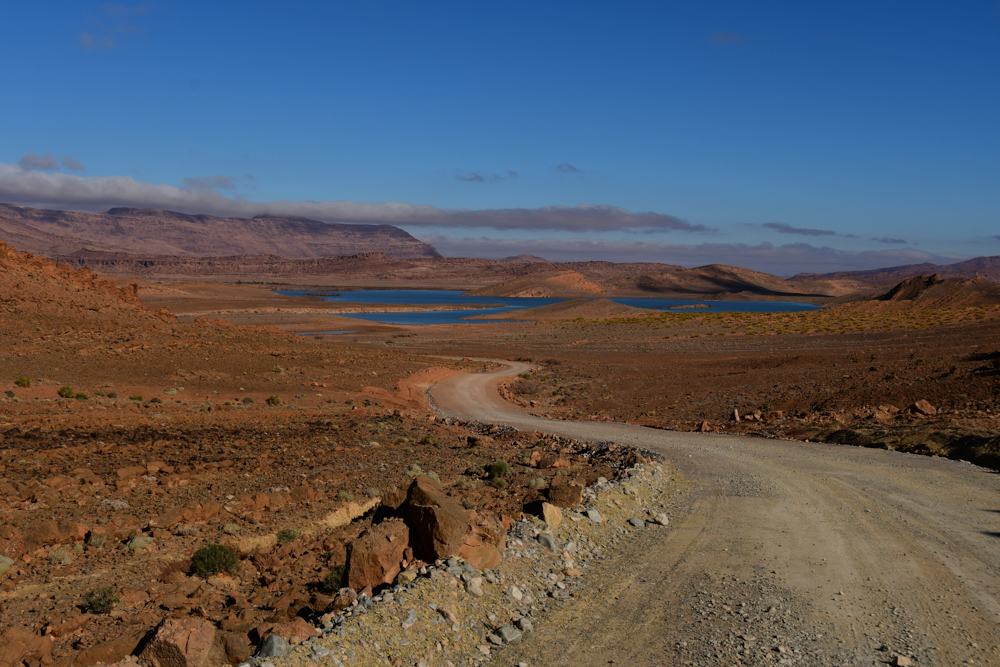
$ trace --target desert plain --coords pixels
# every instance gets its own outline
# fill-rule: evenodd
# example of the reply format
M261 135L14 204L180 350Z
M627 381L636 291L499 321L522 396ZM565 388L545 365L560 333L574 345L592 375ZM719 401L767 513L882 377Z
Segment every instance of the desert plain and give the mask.
M1000 661L1000 504L1000 301L990 280L921 277L869 287L867 295L827 289L816 312L748 313L630 308L605 299L613 274L600 287L574 269L486 280L474 270L428 274L422 286L485 290L503 294L557 295L575 299L497 322L397 326L343 316L387 308L280 295L278 289L315 291L417 284L410 268L362 272L320 280L180 275L99 275L2 246L0 259L0 632L0 665L207 664L610 664L994 664ZM234 559L203 569L209 546ZM517 575L534 581L534 597L509 584ZM605 514L600 533L589 534L592 510Z

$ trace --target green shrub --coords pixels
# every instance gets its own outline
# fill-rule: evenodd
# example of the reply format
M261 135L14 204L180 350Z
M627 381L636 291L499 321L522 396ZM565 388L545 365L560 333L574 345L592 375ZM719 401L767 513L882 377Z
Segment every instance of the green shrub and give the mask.
M5 393L9 398L13 398L15 397L15 393L11 390L6 390Z
M100 587L87 592L83 597L80 606L83 611L98 614L106 614L110 613L119 600L119 599L111 587Z
M434 441L434 437L429 434L425 434L419 441L420 444L432 444Z
M373 487L371 487L366 492L369 497L374 498L379 496L381 491L377 488Z
M193 575L207 579L212 575L220 573L227 573L236 577L241 571L238 556L230 548L217 544L211 544L196 551L191 560L191 571Z
M487 473L489 478L501 478L508 474L510 470L509 464L503 460L498 460L487 467Z
M53 565L70 565L73 561L73 557L71 553L65 549L58 549L53 551L49 555L49 562Z
M531 488L540 488L545 487L546 483L544 478L539 477L531 480L528 485Z
M77 400L88 400L89 398L87 394L80 392L81 393L76 393L74 397Z
M283 402L280 396L276 395L270 395L266 400L266 404L270 406L280 406Z
M157 397L153 397L155 398L150 399L149 403L160 404L162 403L162 400Z
M405 472L408 476L416 477L424 473L418 462L412 462L407 468Z
M116 392L112 391L106 394L107 397L113 399L117 399L118 396Z
M489 478L487 481L488 484L493 487L499 489L505 489L508 485L507 481L501 478Z
M245 405L249 405L254 403L254 402L253 398L249 397L245 397L241 402Z
M301 532L293 529L283 529L277 532L277 545L282 546L296 539L301 536Z
M337 493L337 498L343 499L349 501L349 502L354 500L354 496L350 493L346 491L341 491Z
M440 484L440 479L438 475L435 471L429 471L424 474L430 478L439 484Z
M142 395L133 395L129 397L129 400L140 402L144 400Z
M15 385L19 387L26 388L30 388L32 384L31 379L25 376L19 376L15 381Z
M75 398L76 392L69 386L64 386L59 388L57 392L60 397L67 398Z
M321 592L329 595L340 589L344 578L345 566L342 564L332 567L330 572L324 577L320 585Z

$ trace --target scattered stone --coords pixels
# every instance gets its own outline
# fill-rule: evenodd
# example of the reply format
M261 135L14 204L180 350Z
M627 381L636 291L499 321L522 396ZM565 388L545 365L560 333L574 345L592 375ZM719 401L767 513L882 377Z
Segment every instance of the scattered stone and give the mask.
M655 516L654 521L655 523L661 526L667 526L669 523L669 517L664 513L659 513Z
M586 515L593 523L602 523L602 518L600 512L595 509L591 508L584 511Z
M558 547L554 537L553 537L551 533L543 532L538 535L538 542L544 547L551 551L557 551Z
M406 618L402 622L402 629L407 630L413 626L417 621L417 617L415 609L410 608L407 613Z
M894 660L892 664L896 667L910 667L914 664L910 657L903 655L897 655Z
M521 601L523 598L523 594L521 590L516 586L512 586L509 592L512 598L517 601Z
M533 631L533 624L527 617L523 617L516 622L516 626L523 632L529 632Z
M932 416L937 414L937 409L931 404L927 400L921 399L912 404L908 410L912 413L927 416Z
M632 517L634 518L629 519L628 523L632 525L633 527L637 528L641 528L645 527L646 523L643 519L636 517Z
M520 640L522 636L522 632L511 625L504 625L497 630L496 633L505 643L512 643Z
M474 577L469 579L465 586L466 590L468 593L477 597L481 597L485 594L482 589L483 577Z
M422 553L418 554L428 561L449 557L458 553L471 529L470 522L461 505L457 500L446 495L440 486L425 474L415 478L408 491L407 500L407 514L410 526L416 537L414 541Z
M740 422L740 416L739 412L737 408L734 408L732 413L731 416L731 421L738 422Z

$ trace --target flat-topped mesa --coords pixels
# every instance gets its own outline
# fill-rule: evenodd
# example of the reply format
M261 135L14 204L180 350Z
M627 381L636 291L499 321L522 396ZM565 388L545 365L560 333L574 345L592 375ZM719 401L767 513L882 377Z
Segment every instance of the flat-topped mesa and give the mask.
M307 259L382 252L391 259L435 258L440 256L432 246L415 238L403 230L388 224L359 224L327 223L300 217L265 215L246 218L193 215L174 211L120 207L113 208L104 213L93 213L39 209L0 204L0 237L13 241L18 247L47 256L68 256L80 251L92 251L141 255L203 256L274 255L287 259Z

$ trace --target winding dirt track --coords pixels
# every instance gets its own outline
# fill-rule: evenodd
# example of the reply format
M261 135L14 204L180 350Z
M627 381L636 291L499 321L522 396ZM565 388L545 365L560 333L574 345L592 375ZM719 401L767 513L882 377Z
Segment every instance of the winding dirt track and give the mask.
M530 369L527 363L505 362L509 367L492 373L451 375L428 390L437 408L449 416L551 433L586 441L612 441L636 445L661 453L680 470L692 487L683 501L671 509L671 527L664 531L648 530L624 544L628 550L594 568L586 592L557 606L525 641L504 654L509 665L523 659L531 665L564 664L708 665L725 664L866 665L893 664L896 655L909 656L916 665L1000 664L1000 475L965 463L879 450L720 435L676 433L617 423L549 420L528 415L498 397L497 382Z

